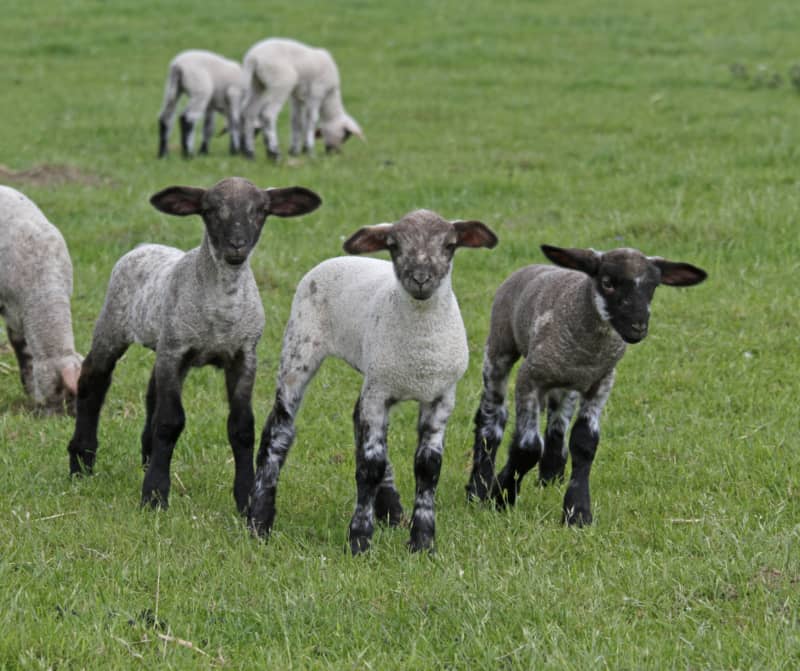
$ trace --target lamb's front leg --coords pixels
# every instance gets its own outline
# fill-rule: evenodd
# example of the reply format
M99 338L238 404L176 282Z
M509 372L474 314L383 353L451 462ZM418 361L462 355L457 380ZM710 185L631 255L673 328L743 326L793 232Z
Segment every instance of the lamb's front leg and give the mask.
M537 387L524 362L518 372L515 401L516 411L515 428L510 447L508 461L498 477L493 493L496 504L500 508L514 505L524 476L539 462L543 452L543 443L539 429L539 419L543 396L541 390Z
M33 396L33 359L26 341L23 335L9 327L7 327L8 338L18 362L21 383L28 394Z
M68 446L70 458L70 475L91 474L95 460L98 445L97 434L100 412L112 380L112 375L116 362L127 349L126 345L115 348L106 348L100 345L90 351L83 363L78 383L78 393L76 401L76 420L74 433Z
M439 398L429 403L421 402L418 423L418 431L419 441L415 456L414 467L416 482L416 492L411 524L409 547L413 551L432 550L435 536L435 494L441 469L444 446L444 436L446 425L455 403L455 385Z
M229 405L229 415L227 423L227 431L234 458L235 470L233 491L238 511L242 514L247 513L250 494L254 483L253 453L254 449L254 420L251 401L257 363L255 349L240 351L225 368L226 386Z
M368 550L374 530L375 502L378 489L384 479L387 462L387 451L386 440L388 421L388 416L391 400L381 393L369 390L365 387L356 405L354 413L354 423L356 438L356 469L357 499L354 513L349 526L349 538L351 551L354 555Z
M570 525L584 526L592 523L589 483L590 472L599 442L600 416L613 386L614 378L614 370L600 380L589 393L583 396L576 421L571 431L569 445L572 466L571 474L563 505L563 521Z
M167 508L170 486L170 466L175 445L185 425L185 415L181 399L183 378L186 371L181 369L179 357L157 355L154 371L156 399L152 421L152 431L151 452L142 487L141 505L146 506Z

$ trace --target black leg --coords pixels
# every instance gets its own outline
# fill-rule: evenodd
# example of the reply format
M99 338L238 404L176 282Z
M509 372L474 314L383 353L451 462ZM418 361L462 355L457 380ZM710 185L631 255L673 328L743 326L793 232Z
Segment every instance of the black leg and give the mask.
M248 523L253 532L260 536L268 535L272 527L276 511L275 503L279 475L295 437L294 416L300 399L288 404L279 388L271 412L262 431L256 463L256 471L248 518Z
M572 463L572 470L568 487L565 495L563 507L563 519L566 524L580 526L587 525L592 523L589 483L589 475L599 441L599 432L591 427L588 417L580 416L571 431L569 446Z
M387 431L388 411L392 401L379 396L366 397L362 395L356 405L354 413L354 424L356 436L356 472L357 498L355 510L349 526L349 538L351 553L355 555L368 550L374 530L374 508L377 491L384 478L387 460L386 435Z
M380 523L387 523L391 526L399 526L403 519L403 510L400 497L395 485L392 465L387 458L387 463L383 480L376 493L375 506L375 519Z
M468 499L486 500L496 483L495 470L495 461L498 448L502 440L508 414L505 404L506 392L509 373L517 358L510 356L499 356L493 361L486 355L483 366L483 390L479 407L474 418L473 468L466 489Z
M539 430L539 420L542 393L536 386L532 376L526 368L526 361L518 373L515 397L516 415L515 428L510 447L508 460L497 479L497 485L493 492L496 505L501 508L507 505L514 505L524 476L538 463L542 455L543 445Z
M241 351L225 369L227 391L230 411L227 424L228 435L234 457L235 471L233 492L238 511L244 515L248 510L249 499L254 483L253 453L254 449L254 420L251 403L252 392L256 369L256 355L254 350L249 352Z
M27 394L33 395L33 375L32 356L23 335L7 327L7 333L18 363L21 382Z
M168 138L169 128L167 124L163 121L159 119L159 143L158 158L164 157L168 152Z
M112 375L116 362L127 347L123 347L107 355L100 354L94 350L90 351L83 363L78 383L78 395L76 401L76 421L74 433L68 447L70 458L70 475L88 474L92 472L98 446L97 433L100 412L112 379Z
M435 494L441 469L444 446L444 435L447 422L454 406L455 396L455 387L442 397L431 403L420 403L418 427L419 442L415 456L414 467L416 482L416 491L414 507L412 515L409 546L412 551L433 550L435 537Z
M565 444L565 434L573 414L577 395L573 392L550 392L548 397L547 427L545 432L544 453L539 464L539 483L544 486L555 481L559 482L563 481L567 455Z
M156 393L156 399L152 422L152 448L148 465L143 481L141 501L142 506L167 508L170 488L170 466L175 445L185 425L185 415L181 400L182 381L185 373L175 359L166 357L162 358L158 354L154 370Z
M141 437L141 448L142 466L146 468L149 462L150 456L152 452L153 432L153 417L155 409L156 395L155 370L153 370L149 379L146 396L146 412L145 421Z
M183 157L187 158L191 157L191 153L190 140L194 126L192 122L188 120L183 113L180 117L181 142Z

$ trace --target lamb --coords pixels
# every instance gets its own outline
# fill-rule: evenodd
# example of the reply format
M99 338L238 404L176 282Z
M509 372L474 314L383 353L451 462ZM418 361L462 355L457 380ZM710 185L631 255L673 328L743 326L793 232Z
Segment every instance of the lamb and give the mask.
M468 498L483 500L493 499L499 508L515 504L523 476L539 462L539 483L546 484L563 478L567 456L564 441L579 396L580 406L569 440L572 470L563 505L563 522L581 527L592 522L588 477L599 441L600 416L614 383L615 366L622 357L628 344L638 343L647 335L651 301L657 285L690 286L704 281L707 272L692 265L646 256L636 249L622 248L602 253L589 249L566 249L542 244L543 253L558 266L532 265L515 271L499 288L493 303L483 366L483 391L475 419L473 467L467 487ZM507 419L505 399L510 370L520 357L525 357L517 373L515 397L516 423L505 468L495 477L494 461ZM539 417L545 407L548 415L544 441L540 434Z
M342 102L339 73L335 62L327 50L311 47L291 39L271 38L257 43L249 49L244 58L244 77L249 87L243 113L243 153L251 159L254 155L254 132L259 118L268 157L276 161L280 155L277 133L277 118L286 100L291 96L292 115L291 119L292 135L290 154L295 155L303 150L312 154L318 125L328 153L338 151L343 143L353 134L364 140L363 132L357 122L347 114Z
M202 142L199 153L207 154L214 127L214 112L225 114L230 138L230 154L239 153L241 110L246 87L241 65L218 54L204 50L188 50L180 53L171 61L165 86L163 103L159 116L159 159L168 153L168 141L178 100L184 92L189 98L180 120L182 152L185 157L191 157L193 150L195 125L202 117L203 121Z
M5 319L9 341L18 361L22 385L37 407L46 412L72 411L82 359L75 349L71 317L70 299L73 287L73 270L68 248L62 235L33 202L17 190L0 185L0 313Z
M294 421L307 385L327 356L339 356L365 377L353 416L355 434L357 501L349 528L349 544L353 555L368 550L376 517L398 525L403 513L387 452L386 440L389 410L396 403L407 399L419 401L418 446L415 456L416 491L409 545L412 551L432 549L434 538L434 497L442 460L444 431L454 405L456 384L466 370L468 359L466 336L457 301L451 289L451 263L456 247L495 247L497 236L480 221L447 221L432 211L420 210L409 213L396 223L363 227L344 242L344 250L354 255L388 249L393 261L344 257L328 259L308 272L297 287L283 341L275 401L262 433L249 521L254 533L267 536L273 525L278 477L295 436Z
M173 450L186 421L180 395L188 368L212 365L224 369L229 408L227 430L235 462L234 495L238 511L245 512L253 482L254 420L250 403L256 367L256 347L264 325L264 311L248 259L259 237L267 214L290 217L313 211L321 202L316 193L301 187L260 189L244 178L225 178L209 189L172 185L151 197L150 201L159 211L179 216L200 214L206 229L201 245L189 252L154 244L141 245L122 257L113 268L104 305L94 329L92 344L79 378L75 432L68 447L71 474L92 473L96 455L99 414L117 361L132 343L139 343L157 352L146 396L146 419L141 437L142 463L146 468L141 497L142 506L167 507L170 484L169 471Z

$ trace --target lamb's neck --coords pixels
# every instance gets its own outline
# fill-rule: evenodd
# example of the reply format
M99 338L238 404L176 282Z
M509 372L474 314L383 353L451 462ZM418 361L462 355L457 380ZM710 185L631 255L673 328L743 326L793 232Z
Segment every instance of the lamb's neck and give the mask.
M75 352L69 297L63 295L63 290L59 290L55 296L46 292L36 292L30 295L26 301L23 312L24 330L27 344L34 359L41 360L68 356Z
M229 295L236 293L246 284L248 278L252 276L248 259L240 265L236 266L229 264L222 258L215 254L207 235L206 234L198 251L196 262L196 275L198 283L204 286L215 287L224 294Z
M324 123L332 121L343 116L345 112L342 101L340 88L336 85L323 100L320 109L320 121Z

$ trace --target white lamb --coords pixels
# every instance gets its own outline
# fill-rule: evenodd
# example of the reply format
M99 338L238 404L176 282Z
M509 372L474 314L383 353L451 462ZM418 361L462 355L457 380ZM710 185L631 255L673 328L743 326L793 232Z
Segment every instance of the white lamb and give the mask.
M337 151L350 135L356 135L363 140L364 136L358 123L346 113L342 102L339 73L331 54L326 49L314 48L291 39L271 38L257 43L249 49L244 58L244 76L249 88L243 112L242 152L250 158L254 156L254 133L260 120L268 157L277 160L280 154L277 133L277 118L287 99L291 96L292 114L292 137L290 153L296 155L303 150L312 154L317 127L328 152Z
M186 157L192 156L195 126L200 119L204 119L203 138L199 153L206 154L214 128L214 113L219 112L226 116L230 140L230 154L239 153L241 110L246 89L246 85L240 64L215 53L204 50L188 50L180 53L171 61L165 86L164 98L159 117L159 159L168 153L168 141L178 100L181 94L186 93L189 99L180 117L182 153Z
M18 361L22 385L37 405L49 411L62 411L66 405L71 410L76 395L82 357L75 351L70 308L70 300L73 284L72 264L64 238L34 203L21 193L7 186L0 186L0 313L5 319L9 339Z
M494 247L498 238L483 224L476 221L446 221L432 211L420 210L408 214L397 223L363 227L344 243L345 251L355 254L389 250L393 261L344 257L327 260L310 271L299 283L284 336L275 403L262 433L250 513L250 525L257 534L267 535L274 521L277 479L295 435L294 420L307 385L327 356L340 357L365 376L355 411L357 505L348 530L352 553L366 551L373 533L375 516L397 525L403 514L387 454L386 440L389 409L399 401L416 400L420 404L418 428L419 440L415 458L416 494L411 524L410 548L415 551L432 548L434 539L434 497L442 460L444 431L455 401L455 387L469 363L465 329L451 284L452 257L457 247Z

